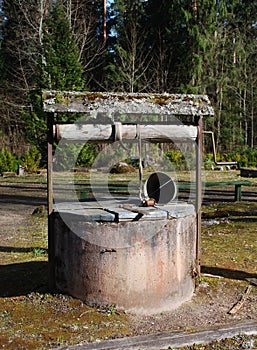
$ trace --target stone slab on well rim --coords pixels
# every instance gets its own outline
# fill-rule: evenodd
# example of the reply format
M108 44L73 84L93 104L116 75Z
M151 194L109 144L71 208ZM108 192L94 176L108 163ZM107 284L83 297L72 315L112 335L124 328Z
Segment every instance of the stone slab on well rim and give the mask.
M103 201L105 205L101 206L97 201L71 202L62 202L54 205L54 211L64 215L68 215L70 214L83 217L84 220L93 221L98 221L111 222L129 221L138 219L139 220L162 220L172 218L181 218L189 215L193 215L195 211L194 205L183 202L173 202L163 205L157 205L153 207L141 207L135 204L122 204L126 201L123 199L119 204L114 200Z

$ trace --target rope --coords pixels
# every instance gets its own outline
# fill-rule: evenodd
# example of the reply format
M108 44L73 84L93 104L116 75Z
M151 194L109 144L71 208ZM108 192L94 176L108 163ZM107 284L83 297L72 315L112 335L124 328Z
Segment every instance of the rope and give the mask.
M140 125L138 124L136 125L137 135L138 143L139 161L139 197L142 202L146 201L143 195L143 175L142 158L142 143L141 136Z
M124 150L129 151L128 147L125 146L122 140L122 123L120 122L114 122L114 142L116 142L116 141L120 143L120 144Z
M114 122L114 139L115 143L117 141L122 141L122 123L120 122Z

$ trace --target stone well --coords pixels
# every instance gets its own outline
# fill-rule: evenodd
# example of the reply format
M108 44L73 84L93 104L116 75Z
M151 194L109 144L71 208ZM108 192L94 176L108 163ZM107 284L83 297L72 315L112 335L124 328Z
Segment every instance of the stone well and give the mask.
M53 213L51 218L54 229L54 269L56 288L61 291L81 299L91 305L109 305L114 304L120 308L138 313L154 313L173 309L192 297L195 286L194 280L196 248L196 217L194 206L186 203L175 203L162 206L158 208L144 208L138 211L138 207L130 207L130 210L112 207L111 202L107 205L109 210L95 209L94 214L87 214L88 208L88 203L77 204L63 203L58 205L58 211ZM140 219L144 214L144 220Z
M51 290L58 290L81 299L91 305L113 305L133 312L149 314L173 309L192 297L195 287L195 279L200 277L201 188L202 184L201 168L203 127L203 118L215 115L207 95L129 93L54 91L42 91L43 110L47 113L48 131L48 160L49 282ZM110 149L104 156L96 159L91 173L101 174L112 165L131 156L127 151L130 145L137 145L139 164L139 188L137 202L131 197L114 201L113 196L99 201L99 193L92 190L104 187L103 198L109 193L108 181L91 181L90 185L92 193L88 196L68 198L69 187L76 187L74 179L66 176L75 166L77 157L73 161L73 166L68 165L64 175L65 181L60 181L58 171L63 171L62 152L56 157L55 142L60 150L67 143L77 143L107 144ZM157 152L148 153L151 144L174 144L180 149L182 143L187 145L184 149L188 155L191 151L194 155L187 165L190 173L188 187L190 194L187 202L178 202L179 194L169 196L164 175L161 187L165 194L158 193L158 198L152 197L156 193L147 182L146 187L152 196L142 198L142 192L143 144L146 150L145 159L153 157L154 172L167 170L173 174L177 163L168 164L161 161L156 163ZM74 123L67 117L67 123L60 123L62 113L69 115L73 114L78 120ZM56 198L55 185L61 189L61 198ZM127 154L120 159L113 159L121 154L120 149L126 150ZM149 207L142 207L154 200L159 204ZM53 181L53 172L57 171L57 183ZM160 203L162 198L169 198L168 202ZM108 159L114 164L104 163ZM158 183L154 175L152 182Z

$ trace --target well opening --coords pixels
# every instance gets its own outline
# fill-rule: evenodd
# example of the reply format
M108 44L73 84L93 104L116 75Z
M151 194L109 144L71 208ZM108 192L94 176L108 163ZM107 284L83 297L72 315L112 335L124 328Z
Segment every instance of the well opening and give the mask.
M201 186L202 130L202 118L214 114L207 96L196 95L87 93L43 91L44 110L48 113L48 187L50 287L79 298L91 305L115 304L119 307L135 312L146 313L160 312L173 309L192 297L197 280L200 275L200 224ZM70 171L70 166L63 172L62 153L67 144L74 146L78 141L81 145L88 143L104 144L88 174L89 186L85 187L82 183L76 184L74 171ZM163 160L163 144L186 144L186 150L191 149L191 158L188 162L189 182L189 191L194 188L187 201L180 201L179 196L180 179L176 167L167 160ZM124 161L124 151L127 157L132 154L138 163L137 181L133 178L124 188L118 188L117 183L112 184L111 169L115 163ZM75 113L80 116L75 123L57 124L59 113ZM80 148L70 157L76 159ZM150 164L148 174L145 166L146 162ZM57 148L53 149L54 142L59 142Z

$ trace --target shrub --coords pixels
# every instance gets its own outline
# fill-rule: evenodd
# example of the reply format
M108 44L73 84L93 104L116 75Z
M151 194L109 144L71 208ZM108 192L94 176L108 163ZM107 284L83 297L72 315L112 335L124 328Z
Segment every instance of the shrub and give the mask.
M175 163L177 169L180 170L187 170L188 168L189 167L193 165L191 161L191 156L193 156L189 153L186 154L186 156L179 150L170 150L165 153L165 154L167 158L170 162Z
M182 152L179 150L170 150L166 152L166 156L171 162L180 163L178 162L182 162L180 161L184 159Z
M205 169L207 170L211 170L212 168L213 165L214 167L214 163L213 154L207 154L203 159L203 164Z
M89 167L93 164L97 154L96 146L86 143L81 150L79 154L76 162L76 166L82 166Z
M18 159L6 149L2 149L0 153L0 173L11 171L9 172L17 172L18 168Z
M55 152L54 159L54 171L67 171L75 167L90 167L93 163L97 154L97 150L95 145L93 145L86 143L83 147L79 144L66 143L62 143L57 145Z
M38 150L36 146L32 146L30 150L25 152L22 156L21 159L21 163L24 168L27 172L33 173L37 171L39 167L41 159L41 154Z
M238 163L238 167L257 167L257 147L252 148L248 146L244 146L246 147L236 148L232 151L228 152L224 154L217 154L217 161L221 162L224 161L228 162L232 161L236 161ZM211 163L211 157L210 155L206 155L204 159L204 164L206 169L208 169L208 167Z

